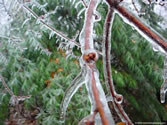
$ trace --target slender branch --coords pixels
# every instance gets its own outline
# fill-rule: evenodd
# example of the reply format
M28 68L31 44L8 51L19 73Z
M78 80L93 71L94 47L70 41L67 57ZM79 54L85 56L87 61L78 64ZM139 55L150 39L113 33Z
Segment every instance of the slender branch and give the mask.
M84 47L85 50L91 49L91 46L89 46L93 44L92 36L91 36L93 32L93 23L94 19L93 18L95 17L91 16L94 14L94 11L97 5L97 1L95 0L91 0L89 4L88 9L86 13L85 26L85 32L84 30L85 34L85 44L84 42L85 46L84 45L85 49Z
M80 48L82 46L77 42L74 40L76 39L71 39L67 37L65 37L67 36L57 30L51 26L47 24L41 19L40 18L38 15L29 8L24 5L23 4L23 8L30 12L33 16L35 19L39 19L41 23L47 27L52 31L53 31L58 35L68 41L72 42ZM97 50L98 54L102 55L102 54L99 50L98 52Z
M9 16L11 19L11 14L10 13L6 7L5 2L6 1L2 0L2 3L1 3L4 7L5 11Z
M0 78L1 80L3 85L8 92L11 96L14 96L14 94L7 85L4 80L2 76L0 74Z
M117 103L123 99L120 95L119 97L118 94L116 94L112 78L111 64L110 60L110 56L111 44L110 46L111 38L111 29L114 17L113 12L114 12L113 8L109 8L105 23L104 28L104 34L103 53L106 56L103 56L104 73L105 75L106 73L105 78L105 80L110 87L111 97L112 95L113 100L112 102L114 106L117 109L115 109L122 120L127 121L125 122L129 125L132 125L133 124L123 109L121 105L121 104Z
M134 7L137 13L141 13L140 12L136 6L134 0L132 0L132 4Z
M140 31L147 35L147 36L153 40L158 44L166 51L167 51L167 42L162 38L154 32L149 28L146 26L139 20L130 13L123 7L119 5L118 6L118 2L114 0L105 0L109 3L110 7L113 7L126 18L136 26L138 27Z
M96 104L97 111L99 112L103 125L109 125L109 122L107 118L102 104L99 97L99 93L97 88L95 78L93 69L91 67L92 71L91 69L92 84L92 89L94 96Z

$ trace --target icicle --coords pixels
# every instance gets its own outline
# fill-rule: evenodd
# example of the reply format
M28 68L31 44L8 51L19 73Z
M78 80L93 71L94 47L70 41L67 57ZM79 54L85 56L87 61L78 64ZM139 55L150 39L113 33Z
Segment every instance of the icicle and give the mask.
M60 118L64 123L65 118L66 110L71 99L78 89L84 84L86 72L84 68L83 68L79 75L73 80L71 85L69 86L65 93L64 99L63 100L61 104L61 113Z
M41 22L41 18L37 18L36 23L36 24L40 24Z
M81 0L79 1L75 4L75 8L76 10L81 3L82 5L82 1Z
M164 67L164 71L163 75L164 81L161 87L160 93L161 103L165 103L165 97L167 90L167 55L165 56Z
M80 10L77 15L77 18L79 18L82 13L87 9L85 8L84 8Z
M23 23L21 27L23 28L24 26L31 18L27 18Z
M51 31L49 35L49 39L50 39L55 35L53 34L57 34L53 31Z

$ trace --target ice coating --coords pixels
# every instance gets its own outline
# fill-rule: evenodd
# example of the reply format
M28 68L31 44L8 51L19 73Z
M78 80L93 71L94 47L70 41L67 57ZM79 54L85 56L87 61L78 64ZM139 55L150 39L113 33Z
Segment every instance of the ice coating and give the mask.
M68 105L71 99L78 89L84 84L85 80L86 70L83 69L85 68L83 68L79 75L73 80L71 84L68 88L65 93L65 95L61 104L61 114L60 118L63 122L65 120L65 116Z
M94 94L92 84L93 86L92 79L94 75L94 78L97 89L99 98L102 105L102 107L104 110L106 117L110 124L114 125L115 124L113 119L112 115L108 106L107 100L104 92L99 79L99 74L96 68L94 67L93 69L88 66L87 65L87 70L86 83L86 87L88 92L90 103L91 101L91 113L93 113L97 107L96 100L95 101L95 96ZM95 117L95 124L98 125L102 125L102 122L99 114L98 113Z
M95 16L91 16L94 15L96 13L96 9L98 4L99 4L100 0L91 0L88 7L85 12L85 19L84 24L79 37L79 41L81 46L81 52L84 53L84 50L91 49L95 48L94 47L93 40L93 27L94 23L96 20L95 21Z
M94 96L92 91L91 82L90 83L91 79L91 69L87 67L87 74L85 79L86 81L85 82L86 88L88 92L88 96L91 104L91 113L93 113L96 108L96 104L94 100Z
M157 48L161 53L165 54L166 53L165 50L152 39L149 37L142 31L133 23L131 22L126 18L119 12L116 10L115 9L116 14L118 14L123 20L123 21L131 26L132 26L132 28L136 30L136 32L137 30L139 34L143 37L150 43L151 43L152 46ZM161 35L155 31L150 27L147 25L147 27L148 27L155 32L157 33L155 34L157 34L162 37Z
M108 49L106 49L106 46L104 42L103 43L102 47L103 57L103 65L104 73L105 83L109 96L111 96L110 87L108 82L110 82L106 79L108 79L107 74L106 70L107 72L107 68L109 72L108 73L112 76L112 73L110 69L111 69L111 65L108 65L108 67L106 67L107 64L111 64L110 61L110 53L111 47L111 43L112 42L108 42ZM107 39L107 35L105 33L103 37L104 40L108 39L110 41L111 35L111 31L115 15L115 12L112 13L111 21L109 22L106 21L105 24L107 23L111 23L109 24L110 26L109 30L108 33L109 31L108 37ZM113 86L114 86L113 84L113 80L111 76L111 80L110 78L111 82L112 86ZM106 27L105 26L104 32L106 31ZM113 88L115 92L115 88L113 87ZM109 59L107 59L108 57ZM113 95L112 96L113 98Z
M165 97L167 90L167 55L165 56L164 67L164 71L163 76L164 74L163 78L164 76L164 81L161 87L160 91L160 95L161 103L165 103Z
M131 125L133 124L123 109L121 105L121 104L123 101L123 96L119 94L116 93L115 88L113 83L111 67L111 58L110 54L111 50L111 31L113 23L114 17L115 15L114 10L109 8L108 11L108 12L105 22L104 28L103 45L102 49L103 53L103 62L105 82L111 97L112 97L111 100L114 106L114 108L121 119L121 120L125 122L129 125Z

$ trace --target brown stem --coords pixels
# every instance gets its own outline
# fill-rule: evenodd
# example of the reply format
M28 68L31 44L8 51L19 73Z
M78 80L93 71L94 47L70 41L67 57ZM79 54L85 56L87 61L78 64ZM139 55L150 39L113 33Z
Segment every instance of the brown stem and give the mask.
M113 13L113 7L111 8L109 8L105 23L104 28L105 28L104 31L104 49L103 49L105 57L103 57L104 71L105 75L106 73L105 80L110 87L111 96L112 96L114 100L111 102L115 103L113 104L116 108L116 110L118 113L120 117L124 118L124 120L128 123L126 124L131 125L133 124L127 115L124 111L121 105L122 104L118 104L115 99L117 99L117 94L116 96L114 85L112 81L112 76L110 57L110 52L111 48L110 45L111 41L111 37L110 34L112 25L111 24L113 20L112 21Z
M92 89L94 97L96 104L97 111L99 112L103 125L109 125L109 122L107 118L102 104L99 97L99 93L97 88L95 78L93 69L91 67L91 76L92 80L91 78L92 83L91 81L92 85Z
M109 3L110 7L113 7L117 10L126 18L135 25L144 33L150 38L156 42L158 44L166 51L167 51L167 42L165 42L165 40L155 33L149 28L146 26L139 20L130 13L123 7L119 5L118 6L118 2L114 0L105 0ZM114 2L114 6L113 4Z
M94 41L90 41L90 37L92 37L91 34L92 36L93 28L92 29L93 22L92 24L93 14L94 14L93 11L95 9L97 2L97 0L91 0L89 4L88 9L86 15L87 13L85 23L85 32L84 30L85 34L85 48L83 49L87 50L91 48L90 47L89 45L92 44L90 43Z

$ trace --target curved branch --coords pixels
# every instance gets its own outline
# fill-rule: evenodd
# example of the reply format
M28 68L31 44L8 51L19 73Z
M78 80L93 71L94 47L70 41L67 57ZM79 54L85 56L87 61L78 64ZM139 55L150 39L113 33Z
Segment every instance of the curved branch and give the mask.
M114 106L114 108L117 112L122 121L125 121L128 125L132 125L133 124L123 109L121 105L121 103L123 99L123 97L117 94L115 90L112 78L112 75L110 58L111 44L110 46L111 39L110 41L111 35L111 31L114 18L114 16L113 12L114 12L113 8L109 8L105 23L104 28L105 28L104 30L104 34L103 51L103 62L105 78L106 84L109 85L112 98L113 98L113 101L112 102Z

